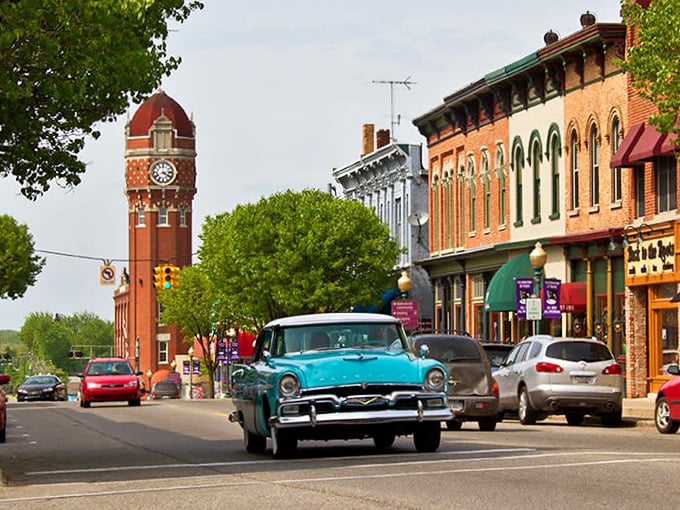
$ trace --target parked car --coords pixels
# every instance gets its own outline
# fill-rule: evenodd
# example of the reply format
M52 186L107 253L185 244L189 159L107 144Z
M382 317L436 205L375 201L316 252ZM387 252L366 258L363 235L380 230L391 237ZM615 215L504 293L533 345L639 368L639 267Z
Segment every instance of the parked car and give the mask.
M6 397L1 386L0 389L0 443L4 443L6 439L6 425L7 421L6 402ZM0 386L3 385L8 384L10 379L9 375L5 374L0 374Z
M153 384L151 390L149 394L149 400L164 399L176 399L180 398L180 391L179 386L174 383L167 381L161 381Z
M677 432L680 427L680 376L680 367L676 364L670 364L667 369L667 373L676 377L665 382L659 389L657 393L655 405L655 424L658 431L663 434L673 434Z
M140 406L142 393L140 379L142 372L135 372L129 362L122 358L97 358L89 361L83 373L79 374L81 381L79 390L81 407L88 408L94 402L104 402L127 401L129 406Z
M57 376L46 374L44 375L34 375L27 377L21 385L17 389L17 401L36 400L42 400L63 401L67 400L67 393L66 386Z
M501 366L507 355L513 348L515 344L506 344L486 342L481 344L489 359L492 373L496 371Z
M261 453L265 451L267 437L271 438L273 454L279 458L293 456L300 440L362 439L371 437L378 448L389 448L397 436L412 435L416 451L434 452L440 445L441 422L453 418L446 401L448 375L444 366L438 361L415 355L409 350L406 335L400 321L388 315L365 313L331 313L288 317L275 320L264 326L256 340L252 364L233 366L232 397L236 410L230 416L230 421L239 423L243 428L245 448L248 452Z
M506 413L517 413L521 424L532 424L548 415L564 414L569 425L580 425L586 415L598 416L604 425L612 427L620 425L622 415L623 377L621 368L606 344L594 339L558 337L537 335L528 338L515 346L494 376L499 385L499 419Z
M429 351L427 356L443 363L449 374L447 400L454 418L447 421L447 427L452 430L459 430L465 421L476 421L481 431L493 431L496 427L498 407L498 385L493 378L488 357L478 341L468 336L444 334L425 334L412 337L412 347L417 353L425 344Z

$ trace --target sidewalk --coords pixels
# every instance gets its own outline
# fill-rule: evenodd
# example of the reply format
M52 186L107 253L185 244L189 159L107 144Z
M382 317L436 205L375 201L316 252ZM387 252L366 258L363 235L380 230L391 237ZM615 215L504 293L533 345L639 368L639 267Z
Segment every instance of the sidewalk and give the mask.
M637 426L655 426L654 421L655 402L656 396L655 394L650 394L645 398L625 398L623 401L623 419L628 422L633 422Z

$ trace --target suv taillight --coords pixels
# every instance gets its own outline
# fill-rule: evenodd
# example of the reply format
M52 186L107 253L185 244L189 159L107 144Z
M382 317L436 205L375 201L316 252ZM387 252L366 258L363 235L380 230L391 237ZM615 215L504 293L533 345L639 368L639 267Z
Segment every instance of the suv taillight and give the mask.
M492 383L491 389L491 393L494 395L499 395L499 386L496 380L494 379Z
M563 373L563 368L559 365L547 362L540 362L536 364L535 368L537 372L548 373Z
M602 372L603 374L608 375L621 375L622 373L622 369L620 365L618 364L614 364L607 366Z

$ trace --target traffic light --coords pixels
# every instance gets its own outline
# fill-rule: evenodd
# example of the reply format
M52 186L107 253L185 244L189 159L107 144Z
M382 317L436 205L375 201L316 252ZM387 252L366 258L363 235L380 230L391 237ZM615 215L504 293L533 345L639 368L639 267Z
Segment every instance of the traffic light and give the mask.
M163 289L171 289L172 287L172 271L173 266L168 265L164 265L163 268Z
M176 266L171 266L171 287L172 289L176 289L180 287L180 268Z
M162 290L164 287L164 271L165 265L160 265L155 267L154 268L154 277L153 275L154 283L154 287L158 290Z

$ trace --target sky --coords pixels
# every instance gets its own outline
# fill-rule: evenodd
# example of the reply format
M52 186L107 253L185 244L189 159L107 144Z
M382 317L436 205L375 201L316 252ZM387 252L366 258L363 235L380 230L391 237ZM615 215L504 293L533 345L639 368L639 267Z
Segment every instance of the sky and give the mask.
M565 37L581 29L578 18L588 9L602 23L621 22L619 0L573 0L566 2L488 0L483 2L383 0L344 0L340 2L305 0L254 0L246 3L229 0L204 0L205 8L195 13L182 25L172 25L168 43L169 53L182 58L182 65L159 86L180 104L196 124L197 166L197 192L193 205L193 252L200 246L199 236L204 219L284 190L325 189L333 182L332 168L348 165L360 157L362 124L375 124L375 130L394 127L394 136L399 142L426 145L411 120L439 106L447 96L478 79L543 47L543 35L550 29ZM0 178L0 214L8 214L28 227L39 255L47 259L35 285L17 300L0 300L0 330L19 330L30 312L70 315L88 311L106 320L114 320L113 287L99 284L99 270L104 260L111 260L120 275L128 255L124 146L125 123L140 105L135 104L114 122L101 124L102 137L88 142L80 158L89 165L80 185L69 190L55 186L34 203L22 197L13 178ZM410 86L393 84L393 104L389 85L377 81L410 81Z

